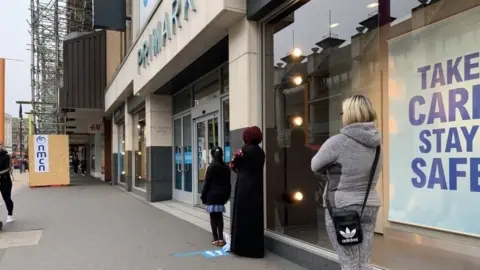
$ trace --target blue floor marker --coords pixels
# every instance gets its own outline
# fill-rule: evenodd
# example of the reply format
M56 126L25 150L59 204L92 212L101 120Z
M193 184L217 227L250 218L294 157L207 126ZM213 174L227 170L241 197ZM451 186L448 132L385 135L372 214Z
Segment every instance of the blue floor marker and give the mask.
M210 250L194 252L184 253L178 253L173 255L174 257L181 258L201 255L207 259L220 257L224 256L228 256L231 255L227 252L225 252L221 249L216 249L214 250Z

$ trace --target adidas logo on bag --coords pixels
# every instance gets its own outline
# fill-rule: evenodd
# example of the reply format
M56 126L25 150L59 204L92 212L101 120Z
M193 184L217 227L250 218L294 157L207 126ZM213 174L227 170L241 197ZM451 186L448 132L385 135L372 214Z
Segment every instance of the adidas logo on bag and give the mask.
M350 230L347 226L345 230L346 231L341 231L340 229L340 233L344 239L341 240L342 243L352 243L357 242L359 241L358 237L353 238L356 234L356 229Z

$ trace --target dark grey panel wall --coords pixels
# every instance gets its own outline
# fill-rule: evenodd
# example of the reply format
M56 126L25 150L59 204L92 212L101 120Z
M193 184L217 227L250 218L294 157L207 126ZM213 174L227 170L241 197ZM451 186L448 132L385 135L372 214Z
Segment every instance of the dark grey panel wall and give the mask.
M127 109L128 113L132 113L138 110L145 105L145 97L141 96L131 96L127 101Z
M94 0L94 27L96 28L114 30L121 31L125 31L126 27L126 1L110 0Z
M149 180L147 187L147 200L151 202L170 200L172 199L172 147L158 146L153 146L151 147L147 147L147 177Z
M287 0L247 0L247 18L250 20L259 20L261 19L271 11L273 10L283 3L289 1Z
M123 104L119 106L120 107L116 109L113 115L113 117L114 123L118 125L124 122L125 114L124 104Z
M269 250L276 254L299 265L308 269L317 269L340 270L341 268L339 263L320 256L303 249L301 249L277 240L266 236L265 239L265 247Z
M104 109L104 101L106 82L106 35L105 31L100 31L84 35L64 41L63 45L64 49L64 73L63 77L64 83L63 89L60 92L60 106L64 108L81 108Z

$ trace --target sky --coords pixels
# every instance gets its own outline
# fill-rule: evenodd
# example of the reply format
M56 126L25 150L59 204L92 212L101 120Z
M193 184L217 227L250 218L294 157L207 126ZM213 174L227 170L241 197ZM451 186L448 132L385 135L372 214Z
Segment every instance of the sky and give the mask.
M30 72L31 54L29 50L30 38L28 21L30 17L29 6L30 1L26 0L0 0L0 58L9 58L21 60L24 62L12 61L6 61L6 84L5 103L6 113L10 114L18 118L19 108L15 101L31 101ZM30 106L23 106L23 112L30 111Z

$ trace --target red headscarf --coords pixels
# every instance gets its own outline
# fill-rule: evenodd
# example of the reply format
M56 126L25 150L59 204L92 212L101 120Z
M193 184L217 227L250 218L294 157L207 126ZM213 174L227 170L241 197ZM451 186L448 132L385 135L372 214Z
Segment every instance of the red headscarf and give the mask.
M261 143L262 141L263 136L262 132L259 127L255 126L251 126L253 127L249 127L243 132L242 137L244 143L248 145L257 145Z

